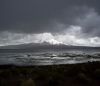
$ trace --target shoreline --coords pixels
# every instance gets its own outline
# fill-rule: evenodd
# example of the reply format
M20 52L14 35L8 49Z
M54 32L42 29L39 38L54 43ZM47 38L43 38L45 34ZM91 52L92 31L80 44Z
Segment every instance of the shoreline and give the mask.
M95 65L96 64L100 64L100 61L89 61L85 62L77 63L72 63L68 64L70 63L66 64L55 64L47 65L49 64L45 65L21 65L9 64L2 64L0 65L0 69L5 68L18 67L16 68L20 67L18 68L23 67L30 67L28 68L33 67L48 67L53 66L51 67L56 66L67 66L78 65L76 66L81 65L87 65L85 64L89 65L94 64Z
M0 65L0 86L8 86L9 83L9 86L99 86L100 80L100 62L87 62L89 63L73 64L55 65L39 66L23 66L7 65Z

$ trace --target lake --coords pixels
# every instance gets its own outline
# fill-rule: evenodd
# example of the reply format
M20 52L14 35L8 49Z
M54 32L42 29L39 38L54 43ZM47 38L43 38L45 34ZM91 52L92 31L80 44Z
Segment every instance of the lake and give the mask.
M96 61L100 61L100 54L99 50L91 50L93 49L87 50L76 50L72 49L72 50L53 51L49 50L51 51L47 50L49 51L32 52L11 52L7 53L7 52L0 53L0 65L5 65L10 64L19 66L23 66L38 65L52 65L67 64L76 64L90 62Z

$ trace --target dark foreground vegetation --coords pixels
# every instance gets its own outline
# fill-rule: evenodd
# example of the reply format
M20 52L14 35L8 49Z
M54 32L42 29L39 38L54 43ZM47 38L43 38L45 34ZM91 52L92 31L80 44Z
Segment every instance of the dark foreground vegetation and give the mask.
M9 65L4 65L0 66L0 86L100 86L100 62L91 62L93 63L88 62L90 63L75 64L69 65L71 64L64 65L48 66L30 66L26 67L26 66L21 67Z

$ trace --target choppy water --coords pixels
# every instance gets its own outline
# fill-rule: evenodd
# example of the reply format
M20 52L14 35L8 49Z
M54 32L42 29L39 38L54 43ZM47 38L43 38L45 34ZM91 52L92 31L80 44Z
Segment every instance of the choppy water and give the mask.
M71 64L82 63L86 62L90 61L88 62L96 61L100 61L100 53L98 52L87 53L74 51L75 52L50 52L34 53L0 53L0 65L8 64L19 65L50 65L65 64Z

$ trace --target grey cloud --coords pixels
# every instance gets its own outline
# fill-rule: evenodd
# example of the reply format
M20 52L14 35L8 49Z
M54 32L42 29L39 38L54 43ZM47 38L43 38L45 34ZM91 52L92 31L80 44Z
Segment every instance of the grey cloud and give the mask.
M63 30L71 25L77 25L82 26L83 30L84 33L88 33L93 34L94 30L95 31L94 35L99 35L100 31L99 32L99 22L100 20L92 18L94 19L92 20L85 20L83 23L82 19L84 19L84 17L92 8L97 12L98 16L94 18L98 18L100 12L99 8L100 10L99 4L100 0L65 0L1 0L0 3L0 31L7 31L21 33L34 33L51 32L59 32ZM81 19L80 23L76 21L78 20L76 19ZM90 28L92 28L91 32L90 29ZM97 21L98 23L96 23Z
M91 10L82 18L81 18L77 21L79 26L80 26L84 29L82 29L84 34L86 34L86 36L100 36L100 16L96 11L92 9L93 10Z

